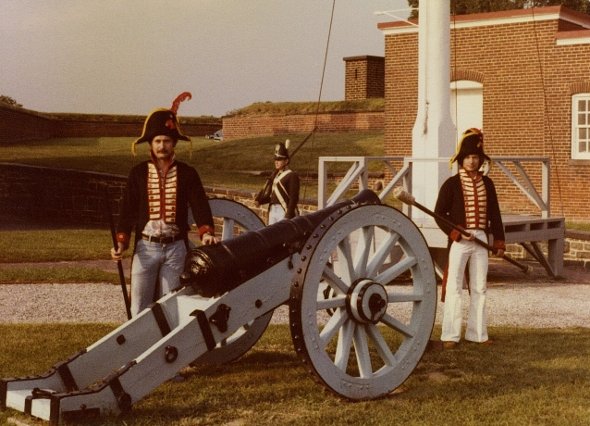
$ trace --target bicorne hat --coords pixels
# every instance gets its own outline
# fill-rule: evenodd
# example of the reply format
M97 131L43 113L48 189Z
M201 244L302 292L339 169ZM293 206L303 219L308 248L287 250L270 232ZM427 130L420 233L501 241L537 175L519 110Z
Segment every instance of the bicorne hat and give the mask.
M151 112L145 120L141 137L134 141L131 149L135 155L135 145L144 142L151 142L154 137L161 135L168 136L177 141L179 140L190 141L189 137L182 134L177 117L177 113L178 107L182 101L191 99L192 95L188 92L183 92L175 99L170 109L163 108L159 108Z
M288 149L290 145L290 141L288 138L284 143L280 143L275 146L274 159L277 160L282 160L289 159L289 154Z
M478 155L482 164L486 161L491 162L490 157L485 154L483 146L484 144L482 130L475 128L470 128L463 133L459 143L457 151L450 161L451 164L456 161L461 165L465 157L469 155Z

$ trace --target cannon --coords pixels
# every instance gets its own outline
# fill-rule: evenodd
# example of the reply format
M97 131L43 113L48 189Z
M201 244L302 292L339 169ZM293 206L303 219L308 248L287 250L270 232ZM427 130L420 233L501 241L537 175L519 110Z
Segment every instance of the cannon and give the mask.
M351 199L312 213L265 227L255 214L241 204L226 200L210 200L214 215L223 221L220 244L192 249L187 257L187 267L181 278L182 288L165 296L96 342L40 375L0 379L0 409L15 409L56 424L66 420L127 412L154 388L174 376L180 369L193 363L210 364L231 362L243 355L255 344L268 326L274 310L285 303L289 305L289 325L295 350L315 380L344 400L370 400L390 393L407 379L422 357L431 334L436 312L436 282L433 264L427 245L418 228L400 211L382 204L372 191L364 190Z

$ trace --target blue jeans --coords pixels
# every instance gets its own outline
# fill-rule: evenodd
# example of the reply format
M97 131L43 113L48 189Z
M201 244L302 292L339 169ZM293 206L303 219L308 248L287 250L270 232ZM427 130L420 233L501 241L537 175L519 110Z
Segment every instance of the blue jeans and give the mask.
M180 275L184 269L186 250L185 242L181 240L168 244L138 240L136 244L131 271L131 315L135 316L154 302L166 294L180 287Z

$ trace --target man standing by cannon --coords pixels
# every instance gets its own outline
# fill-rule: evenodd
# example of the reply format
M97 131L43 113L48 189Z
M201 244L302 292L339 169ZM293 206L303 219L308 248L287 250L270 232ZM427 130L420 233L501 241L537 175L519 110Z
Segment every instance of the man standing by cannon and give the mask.
M495 255L502 257L505 249L505 240L503 226L495 187L491 179L479 171L485 161L492 161L483 151L483 134L479 129L471 128L464 132L457 152L451 159L451 163L457 160L460 172L445 181L440 189L435 209L437 225L449 236L449 250L448 267L446 275L446 292L443 279L443 295L444 307L441 339L445 349L454 348L460 340L461 335L462 315L461 290L466 268L468 272L470 295L470 302L465 339L473 342L490 344L487 331L485 307L488 265L488 250L480 244L476 244L476 239L486 241L488 233L493 234L493 247ZM457 225L453 228L449 223Z
M265 187L259 192L255 198L256 206L269 203L269 217L268 224L270 225L284 219L291 219L299 214L297 207L299 200L300 181L298 174L289 168L289 163L290 159L288 150L290 141L286 139L286 143L278 143L275 147L274 159L275 169L267 181Z
M181 133L176 113L180 102L191 98L190 93L184 92L176 98L170 109L156 109L146 119L141 137L133 143L133 153L136 144L147 142L150 146L150 159L140 163L131 170L121 204L116 236L117 248L110 251L114 260L121 260L123 252L130 247L131 232L135 231L134 250L131 272L131 314L135 316L159 298L180 286L179 277L183 271L188 241L188 207L192 209L202 243L208 245L217 242L211 210L199 175L194 168L175 159L175 147L178 140L190 141L188 137Z

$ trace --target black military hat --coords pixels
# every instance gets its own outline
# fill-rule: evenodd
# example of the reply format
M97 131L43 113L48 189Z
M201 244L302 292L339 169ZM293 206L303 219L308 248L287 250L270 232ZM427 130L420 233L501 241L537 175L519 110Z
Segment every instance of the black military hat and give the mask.
M284 143L280 143L275 146L274 159L277 160L282 160L289 159L289 154L288 149L290 145L290 141L288 138Z
M141 137L132 144L132 149L135 154L135 145L144 142L151 142L155 136L162 135L168 136L177 141L179 140L190 141L189 137L182 134L177 117L177 112L180 102L192 98L190 92L183 92L175 99L170 109L162 108L158 108L149 114L145 121Z
M484 146L483 138L483 134L481 130L476 128L470 128L463 133L456 153L450 160L451 164L456 160L460 166L467 155L479 155L482 164L485 161L491 162L491 158L484 153L483 144Z

